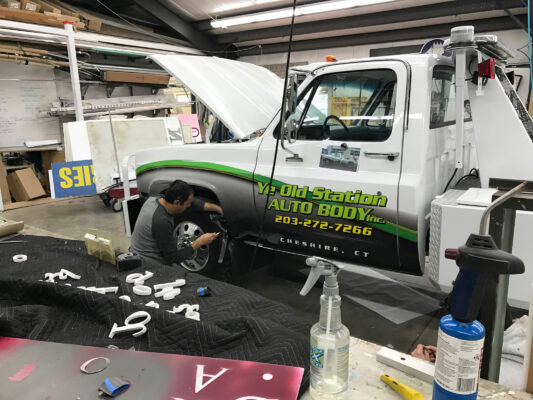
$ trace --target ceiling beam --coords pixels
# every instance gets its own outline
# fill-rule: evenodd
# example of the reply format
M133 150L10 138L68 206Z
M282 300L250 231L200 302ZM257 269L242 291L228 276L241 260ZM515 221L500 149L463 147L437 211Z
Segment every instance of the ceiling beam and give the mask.
M470 0L468 1L455 1L375 13L370 16L365 14L333 19L321 20L305 23L295 24L293 35L299 35L365 27L390 24L456 15L523 7L522 0L507 0L503 2L499 0ZM221 43L234 43L290 36L290 25L283 26L237 32L217 35L217 41Z
M223 51L225 46L216 42L213 37L197 30L188 22L176 14L158 1L133 0L134 3L158 19L187 40L196 48L205 51Z
M450 31L453 27L465 25L470 25L474 26L476 32L483 32L514 29L517 29L517 23L508 17L500 17L494 18L435 25L413 28L360 34L299 41L293 41L292 46L292 51L300 51L344 47L402 41L411 40L444 37L449 36ZM289 43L285 43L267 44L247 50L240 51L238 56L278 53L285 53ZM527 15L520 15L516 17L521 22L527 24Z

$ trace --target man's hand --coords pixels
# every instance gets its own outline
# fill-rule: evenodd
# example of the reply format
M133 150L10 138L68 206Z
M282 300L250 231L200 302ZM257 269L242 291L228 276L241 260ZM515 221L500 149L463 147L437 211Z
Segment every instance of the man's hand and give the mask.
M191 245L191 247L195 250L205 245L207 245L211 243L217 238L218 234L216 233L207 233L202 235L194 241Z
M428 361L432 363L435 363L437 348L434 346L428 346L420 344L419 344L416 348L411 354L411 356L422 359Z

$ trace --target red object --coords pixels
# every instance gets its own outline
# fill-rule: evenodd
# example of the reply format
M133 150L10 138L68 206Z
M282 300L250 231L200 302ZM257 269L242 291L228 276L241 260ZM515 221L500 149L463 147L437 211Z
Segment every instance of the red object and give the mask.
M68 24L73 25L74 25L74 22L72 21L64 21L63 24L64 25Z
M79 368L86 360L97 357L107 357L110 361L110 365L103 374L114 374L132 383L125 398L132 399L170 400L235 400L239 399L272 400L296 400L304 371L303 368L254 362L139 351L134 351L36 341L24 339L7 339L0 337L0 343L13 345L15 351L6 346L0 347L0 362L1 395L3 399L23 399L66 398L73 399L84 393L94 393L104 377L101 373L94 376L82 374Z
M334 62L338 61L336 57L331 55L327 55L329 56L326 56L326 62Z
M445 258L448 259L456 260L459 258L460 254L460 253L459 249L446 249L445 252Z
M116 187L118 188L113 188L109 190L108 194L110 198L118 198L120 199L125 197L124 194L124 188L122 187ZM138 195L138 191L137 187L131 187L130 190L130 196Z
M495 69L494 60L495 59L491 58L479 64L478 65L478 76L493 79L495 78Z

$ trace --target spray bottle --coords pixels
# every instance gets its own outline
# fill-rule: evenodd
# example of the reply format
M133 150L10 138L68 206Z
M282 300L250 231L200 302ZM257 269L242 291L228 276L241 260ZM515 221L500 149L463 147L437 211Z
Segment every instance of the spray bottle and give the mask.
M434 381L433 400L476 400L482 359L485 330L484 326L476 319L481 305L486 284L492 279L497 279L498 275L513 274L519 274L524 272L524 264L518 257L498 249L492 237L471 234L466 244L458 249L446 249L445 254L446 258L455 260L460 270L455 282L450 298L450 304L451 314L443 317L440 321Z
M341 300L337 278L341 267L328 260L316 257L306 258L306 264L312 268L300 295L305 296L321 276L325 277L323 292L320 299L321 305L320 319L310 330L310 355L311 359L310 382L310 393L312 399L329 400L337 400L346 399L348 386L349 364L349 350L350 334L348 329L342 324L340 306Z

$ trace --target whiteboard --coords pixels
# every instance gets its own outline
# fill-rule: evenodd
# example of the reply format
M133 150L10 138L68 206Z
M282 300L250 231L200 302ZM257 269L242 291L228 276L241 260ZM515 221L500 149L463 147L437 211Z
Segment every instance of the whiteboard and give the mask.
M11 147L24 147L24 142L39 140L61 140L59 121L57 117L42 116L39 112L50 109L52 102L57 101L56 86L55 81L45 80L26 81L18 80L2 80L0 94L0 148Z

